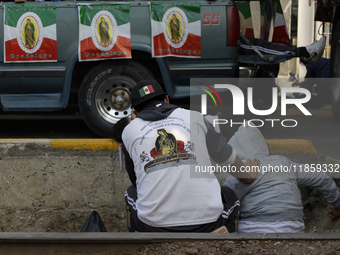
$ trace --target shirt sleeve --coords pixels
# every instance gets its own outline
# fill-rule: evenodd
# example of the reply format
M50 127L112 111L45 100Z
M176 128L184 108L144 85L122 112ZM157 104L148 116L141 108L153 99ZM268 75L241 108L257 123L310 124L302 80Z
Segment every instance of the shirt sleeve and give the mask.
M296 168L298 169L297 174L297 181L298 185L305 186L310 186L315 188L319 190L327 200L327 201L335 207L336 207L340 206L340 192L333 179L332 179L324 172L311 172L310 169L308 171L303 168L304 165L300 165L303 167L301 168Z
M229 174L228 174L222 186L228 187L233 190L237 197L240 201L253 189L254 185L254 183L250 184L247 184L243 183L238 179Z
M209 121L204 118L204 122L205 122L207 128L206 141L207 146L209 155L215 162L220 163L233 164L236 158L236 151L234 151L232 147L228 144L226 139L223 135L222 133L217 133L212 125Z
M129 176L129 178L132 184L136 187L136 175L134 169L134 164L130 156L125 147L126 146L121 146L123 147L123 151L125 158L125 167L127 172Z

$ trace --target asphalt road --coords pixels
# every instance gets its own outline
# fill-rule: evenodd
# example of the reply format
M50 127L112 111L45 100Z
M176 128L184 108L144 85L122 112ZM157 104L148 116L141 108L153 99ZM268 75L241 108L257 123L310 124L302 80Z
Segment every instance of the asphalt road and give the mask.
M25 114L0 114L0 138L99 138L96 134L89 129L77 111L71 113L63 113ZM275 115L270 117L277 119L294 119L298 123L296 127L283 127L279 121L274 121L274 127L270 127L271 124L268 125L263 133L266 139L304 139L312 141L321 156L330 157L340 161L340 123L335 121L330 110L310 110L313 116L305 116L297 109L289 109L286 116ZM295 124L292 122L286 122L285 124L290 125Z
M85 123L79 115L75 115L55 116L56 115L49 116L45 114L37 115L24 115L0 115L0 138L70 138L98 138L100 137L90 130Z

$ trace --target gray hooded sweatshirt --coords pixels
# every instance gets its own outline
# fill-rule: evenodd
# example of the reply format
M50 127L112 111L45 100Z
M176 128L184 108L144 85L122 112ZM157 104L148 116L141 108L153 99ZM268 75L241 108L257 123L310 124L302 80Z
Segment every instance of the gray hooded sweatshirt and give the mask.
M258 129L247 126L245 127L241 126L228 143L236 150L239 157L243 160L250 158L256 158L260 160L263 165L262 170L267 172L259 172L253 184L244 184L229 174L228 175L223 185L229 187L234 191L241 202L240 213L240 221L265 222L288 221L298 221L303 222L303 209L301 200L301 196L298 185L305 186L310 186L316 188L322 193L329 203L336 207L340 206L340 193L334 181L324 172L312 172L302 164L295 163L283 156L275 155L269 155L268 147L264 138Z

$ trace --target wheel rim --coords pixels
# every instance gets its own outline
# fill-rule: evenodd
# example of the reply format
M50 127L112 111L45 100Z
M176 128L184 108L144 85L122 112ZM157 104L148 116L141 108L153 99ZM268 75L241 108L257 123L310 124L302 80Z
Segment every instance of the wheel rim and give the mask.
M131 112L131 96L130 96L132 88L136 85L135 81L128 77L120 76L114 76L116 77L111 77L102 82L99 86L95 98L96 108L100 116L109 123L114 124L121 119L130 116Z

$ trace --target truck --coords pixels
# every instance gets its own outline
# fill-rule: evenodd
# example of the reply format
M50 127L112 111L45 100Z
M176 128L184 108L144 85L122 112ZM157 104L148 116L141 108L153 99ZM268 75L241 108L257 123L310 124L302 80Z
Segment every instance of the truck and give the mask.
M265 55L260 54L248 55L238 55L240 33L240 18L238 8L233 0L207 1L142 1L120 2L111 1L61 2L3 2L0 6L0 19L3 23L0 27L0 104L3 111L56 111L67 107L71 99L78 104L81 116L89 128L99 136L108 137L114 124L121 119L131 115L131 90L138 82L148 79L155 79L163 86L170 98L180 100L191 96L190 78L224 78L255 77L257 68L255 64L274 65L286 60L284 55ZM162 25L167 27L157 35L169 44L163 48L154 46L160 42L155 40L154 31L156 21L153 7L167 10L163 16ZM266 90L256 92L262 97L272 98L270 88L277 85L273 81ZM119 50L115 50L116 45L120 45L119 36L124 37L125 46ZM83 51L85 43L94 45L96 52L92 49ZM109 11L121 11L116 20ZM240 87L248 87L249 81L236 84ZM267 7L269 11L273 9L269 0ZM88 16L88 12L94 13L94 17ZM267 30L271 23L268 18ZM40 48L48 49L41 53ZM43 16L48 12L49 18ZM193 51L190 47L196 47Z
M7 27L2 24L0 28L0 101L2 111L53 111L66 108L71 94L76 94L81 115L88 126L99 136L108 137L113 124L122 118L130 116L131 110L131 102L130 93L132 89L139 81L147 79L156 79L166 90L170 98L177 99L188 97L190 93L190 78L208 77L238 77L239 72L238 55L237 51L238 47L240 22L237 8L233 0L209 1L199 1L200 6L201 44L201 54L199 58L165 57L152 57L152 46L150 8L150 1L130 1L131 58L94 61L79 61L79 14L78 9L81 2L27 2L23 3L9 2L3 2L0 6L0 20L4 22L5 8L19 7L23 10L28 7L32 10L43 6L47 8L55 6L57 56L54 62L31 62L25 61L26 55L13 55L4 56L5 41L8 36ZM87 4L106 4L115 2L82 2ZM21 29L23 34L28 28L26 19L25 27ZM27 53L28 58L40 57ZM10 62L16 57L23 61ZM40 56L49 59L52 55Z

